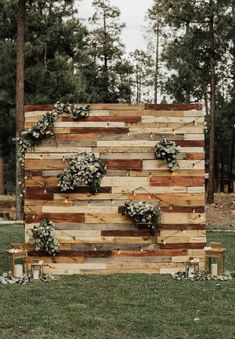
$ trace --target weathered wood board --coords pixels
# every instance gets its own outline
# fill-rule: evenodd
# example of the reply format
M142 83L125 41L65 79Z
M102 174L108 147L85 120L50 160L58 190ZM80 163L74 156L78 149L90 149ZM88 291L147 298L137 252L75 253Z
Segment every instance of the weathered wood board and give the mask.
M93 104L90 117L75 122L66 114L59 115L55 125L55 138L44 140L32 150L27 150L25 162L25 242L30 243L31 229L44 217L50 218L56 225L56 235L61 244L61 253L55 257L46 256L30 249L30 261L43 258L47 270L58 274L91 273L103 274L116 273L170 273L184 270L186 261L191 257L200 258L200 267L204 268L205 225L204 150L204 134L203 130L204 114L201 104L157 105ZM92 152L107 164L107 172L103 178L100 192L95 195L89 193L88 188L84 185L71 192L61 192L58 186L58 175L67 165L66 161L73 153ZM126 200L145 200L154 204L159 200L161 207L161 223L156 237L148 227L137 226L127 217L122 215L122 208ZM179 166L174 173L169 172L165 163L154 158L154 145L163 136L171 138L179 147L178 160ZM25 128L30 128L44 112L53 109L52 105L26 105L25 110Z

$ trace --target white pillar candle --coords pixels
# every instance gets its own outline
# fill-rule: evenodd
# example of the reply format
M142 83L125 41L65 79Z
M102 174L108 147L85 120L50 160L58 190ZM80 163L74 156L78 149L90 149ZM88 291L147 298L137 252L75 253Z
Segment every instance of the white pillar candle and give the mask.
M211 272L212 276L217 276L218 272L218 267L217 263L213 263L212 265L211 263Z
M193 277L194 269L194 267L190 266L188 270L188 277Z
M20 278L23 277L23 265L21 264L16 264L14 267L15 272L15 276L16 278Z
M39 280L39 275L40 271L35 269L35 270L32 271L33 275L33 279L35 280Z

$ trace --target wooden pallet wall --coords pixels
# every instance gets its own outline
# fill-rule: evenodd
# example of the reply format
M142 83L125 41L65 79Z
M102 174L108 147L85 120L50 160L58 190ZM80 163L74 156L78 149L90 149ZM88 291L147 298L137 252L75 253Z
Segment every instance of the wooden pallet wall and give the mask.
M66 114L60 115L55 124L56 139L45 140L39 145L26 153L25 168L26 179L25 192L25 242L30 241L32 227L44 217L50 218L56 225L56 235L61 243L61 254L56 257L43 257L49 271L60 273L113 273L122 272L169 273L185 269L185 261L190 257L199 257L202 269L204 264L205 229L204 154L203 113L201 104L164 105L93 104L90 117L75 122ZM66 161L72 154L85 151L93 152L107 164L107 172L102 181L100 194L91 195L85 186L68 193L60 193L57 176L66 166ZM156 242L149 228L138 227L127 217L122 215L122 207L126 200L145 200L153 203L160 200L162 213L160 229ZM179 168L173 173L169 172L165 163L154 158L154 144L163 136L169 136L181 148L178 157ZM44 112L52 109L52 105L36 106L25 106L25 128L31 127ZM38 257L38 253L31 251L32 260Z

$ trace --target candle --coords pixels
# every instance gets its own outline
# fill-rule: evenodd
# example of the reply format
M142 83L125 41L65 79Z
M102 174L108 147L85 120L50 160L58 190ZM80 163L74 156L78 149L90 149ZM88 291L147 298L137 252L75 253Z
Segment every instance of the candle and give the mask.
M14 267L15 272L15 276L16 278L20 278L23 277L23 265L21 264L16 264Z
M37 269L35 269L32 271L33 275L33 279L35 280L39 280L40 271Z
M212 265L211 263L211 272L212 276L217 276L218 268L218 267L217 263L213 263Z
M194 267L190 266L188 270L188 277L193 277L194 269Z

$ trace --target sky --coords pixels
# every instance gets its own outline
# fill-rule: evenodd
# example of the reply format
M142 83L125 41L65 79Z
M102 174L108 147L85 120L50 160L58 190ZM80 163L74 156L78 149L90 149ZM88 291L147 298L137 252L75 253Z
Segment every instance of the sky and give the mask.
M122 41L126 46L127 53L136 49L143 49L145 46L145 41L143 37L143 33L144 19L148 8L150 8L154 0L110 0L110 4L117 6L121 12L120 21L126 23L126 26L123 30L122 37ZM79 5L79 17L85 20L93 14L94 12L91 5L92 0L81 0L83 1L78 1ZM88 23L85 21L86 25Z

